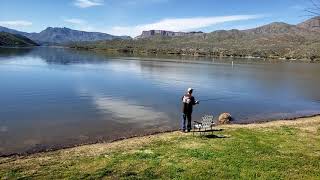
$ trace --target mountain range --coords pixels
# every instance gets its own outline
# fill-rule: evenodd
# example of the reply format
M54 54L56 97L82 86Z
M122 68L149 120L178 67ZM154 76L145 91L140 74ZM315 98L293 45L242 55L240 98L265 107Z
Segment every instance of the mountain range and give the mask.
M320 15L319 17L315 17L303 22L296 25L292 25L280 22L275 22L267 25L252 29L242 31L242 32L246 32L250 34L272 34L277 33L275 34L284 33L292 33L294 30L294 34L299 32L303 33L307 33L307 32L303 30L311 31L315 31L320 32ZM137 36L136 39L148 38L157 37L155 36L168 37L173 37L194 36L203 35L207 34L200 31L196 32L177 32L162 30L150 30L148 31L143 31L141 35ZM220 32L227 32L225 31L215 31L211 33ZM234 31L238 31L234 29L230 31L236 32Z
M57 28L49 27L42 31L38 33L31 33L23 32L8 28L0 26L0 32L5 32L13 34L16 34L24 36L42 45L54 45L65 44L73 42L92 41L108 40L119 39L128 39L131 37L127 36L116 36L104 33L96 32L88 32L75 30L67 28Z
M320 60L320 15L295 25L280 22L276 22L252 29L242 30L233 29L231 30L219 30L208 33L198 32L175 32L163 30L155 30L143 31L141 35L133 39L128 36L115 36L108 34L96 32L87 32L74 30L67 28L55 28L49 27L39 33L29 33L18 31L0 26L0 32L12 33L8 43L12 45L11 39L23 38L25 42L28 38L41 45L63 45L79 49L83 49L104 51L120 53L149 54L185 55L198 56L238 57L248 57L294 59ZM1 36L4 37L9 37L8 33ZM19 43L18 41L13 43Z
M177 37L174 33L154 30L147 32L146 30L139 38L126 40L117 40L86 43L76 43L70 46L79 49L84 49L100 51L106 51L114 53L132 53L142 55L147 55L151 54L156 55L160 54L173 55L209 56L218 57L249 57L283 59L304 59L313 61L320 60L320 17L315 17L304 22L294 25L281 22L276 22L252 29L242 30L232 29L234 30L220 30L207 33L198 33L194 34L186 33L182 37L180 33ZM151 31L159 32L161 33L154 33Z

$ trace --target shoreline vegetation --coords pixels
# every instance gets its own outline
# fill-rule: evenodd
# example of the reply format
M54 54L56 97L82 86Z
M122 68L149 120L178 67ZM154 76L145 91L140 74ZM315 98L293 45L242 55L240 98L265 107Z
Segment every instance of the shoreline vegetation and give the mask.
M320 175L320 116L316 116L288 121L282 120L256 124L248 124L244 125L236 124L218 126L213 134L209 133L205 136L193 135L189 133L173 132L132 138L110 143L103 143L88 145L54 151L21 156L0 157L0 179L37 178L51 179L70 178L78 179L83 178L94 179L98 178L115 179L148 179L152 178L169 179L175 178L186 179L222 179L237 179L241 178L248 179L267 179L271 178L282 179L317 179Z
M134 51L130 52L116 49L93 48L74 46L69 46L65 48L68 48L81 51L90 51L98 54L107 55L112 57L132 59L133 60L141 58L147 58L150 60L157 60L162 61L167 60L170 62L176 60L184 60L181 62L188 62L188 60L192 60L189 62L196 62L200 60L215 59L218 63L221 59L223 63L226 60L230 60L230 63L236 59L236 63L247 63L251 61L259 63L267 62L274 63L289 62L312 63L320 63L320 58L308 59L310 58L297 58L283 57L275 56L265 57L246 55L222 55L224 54L218 56L213 54L209 52L203 53L191 52L193 53L171 53L169 50L167 53L165 49L160 52L148 52L144 50L138 51Z
M276 60L311 62L320 62L320 52L316 52L320 50L320 44L313 44L314 47L310 47L300 50L306 52L295 52L292 55L291 52L276 52L272 50L266 50L258 51L247 49L212 48L173 48L167 47L163 48L151 47L139 47L134 47L126 44L132 44L128 41L135 41L133 40L113 40L108 42L98 42L95 44L89 42L89 43L85 45L80 43L69 45L66 47L73 49L80 50L93 51L97 53L102 53L118 55L141 56L154 56L152 57L161 56L190 57L217 58L232 58L247 59ZM113 46L112 44L117 44L119 43L123 43L126 45L117 48L118 45ZM291 50L287 46L286 51ZM105 46L100 44L109 44ZM121 42L115 42L117 41L123 41ZM286 49L280 49L284 51Z

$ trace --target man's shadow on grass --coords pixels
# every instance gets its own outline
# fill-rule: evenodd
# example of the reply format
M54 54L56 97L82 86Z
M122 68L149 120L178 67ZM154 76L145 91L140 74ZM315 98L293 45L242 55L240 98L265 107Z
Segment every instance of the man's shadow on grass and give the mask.
M229 138L228 136L220 135L216 135L212 133L215 132L221 132L225 130L222 129L211 129L213 130L209 130L205 132L201 132L200 137L204 138L213 139ZM212 134L207 134L207 133L211 133ZM194 132L197 133L197 131ZM199 131L198 133L200 133Z
M212 139L217 139L230 138L228 137L223 135L219 135L209 134L210 135L206 135L202 136L205 138Z

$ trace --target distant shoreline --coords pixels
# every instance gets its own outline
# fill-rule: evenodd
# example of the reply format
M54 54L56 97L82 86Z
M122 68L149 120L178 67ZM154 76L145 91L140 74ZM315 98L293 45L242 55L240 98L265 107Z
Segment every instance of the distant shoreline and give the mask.
M78 47L73 46L57 45L41 45L39 46L0 46L1 49L22 49L45 48L61 48L77 50L82 51L89 51L94 52L100 54L111 54L116 56L114 57L121 57L130 58L134 59L134 57L139 57L137 58L143 57L152 58L155 60L162 60L166 57L162 58L161 56L171 57L190 58L210 58L225 59L232 58L248 60L257 60L266 61L266 60L278 62L291 62L314 63L320 63L320 59L312 60L304 58L298 59L300 58L274 57L271 56L265 57L246 55L220 55L218 56L211 53L213 52L190 52L186 53L174 52L163 50L159 52L155 51L149 52L149 50L135 50L115 49L109 48L111 49L101 48L103 49L98 48Z
M276 58L252 57L254 56L223 56L201 55L194 55L186 54L158 53L160 54L154 53L146 53L143 51L140 53L120 52L114 49L96 49L80 47L66 46L54 46L40 45L42 46L16 47L0 46L0 49L22 49L45 48L54 48L69 49L73 50L82 51L93 52L99 54L112 55L116 58L124 58L130 60L141 60L142 57L147 59L172 62L173 61L186 62L190 59L190 62L195 62L200 59L210 58L220 60L229 60L237 59L242 60L240 59L247 60L257 60L257 62L270 62L274 63L283 62L287 62L310 63L320 63L320 61L311 61L307 59L290 59L282 57ZM180 59L174 59L179 58Z
M120 57L126 55L134 57L153 57L164 56L173 57L200 58L223 58L225 59L230 58L234 58L248 60L252 59L264 61L267 60L271 60L281 62L279 61L292 62L314 63L320 63L320 60L312 60L303 58L299 59L297 58L275 57L270 56L266 57L253 56L249 55L218 55L220 56L215 55L210 52L203 52L199 53L195 52L182 53L178 52L177 53L169 51L164 50L158 51L160 52L155 51L149 52L149 50L134 50L114 49L98 48L78 47L70 46L66 48L68 48L76 50L85 51L89 51L101 54L110 54L117 55ZM159 60L163 58L158 58Z

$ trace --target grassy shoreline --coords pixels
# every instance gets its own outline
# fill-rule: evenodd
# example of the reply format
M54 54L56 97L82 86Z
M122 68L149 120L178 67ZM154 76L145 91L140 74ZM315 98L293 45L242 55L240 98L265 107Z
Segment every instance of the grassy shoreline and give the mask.
M221 179L236 179L240 178L251 179L255 178L266 179L320 179L320 116L303 118L292 121L276 121L258 124L238 125L226 125L217 127L223 131L214 132L214 135L209 135L205 137L177 132L159 134L128 139L111 143L104 143L82 146L50 152L40 153L24 156L16 156L0 158L0 179L33 178L44 179L77 178L136 179L164 178L193 179L206 179L210 178Z

